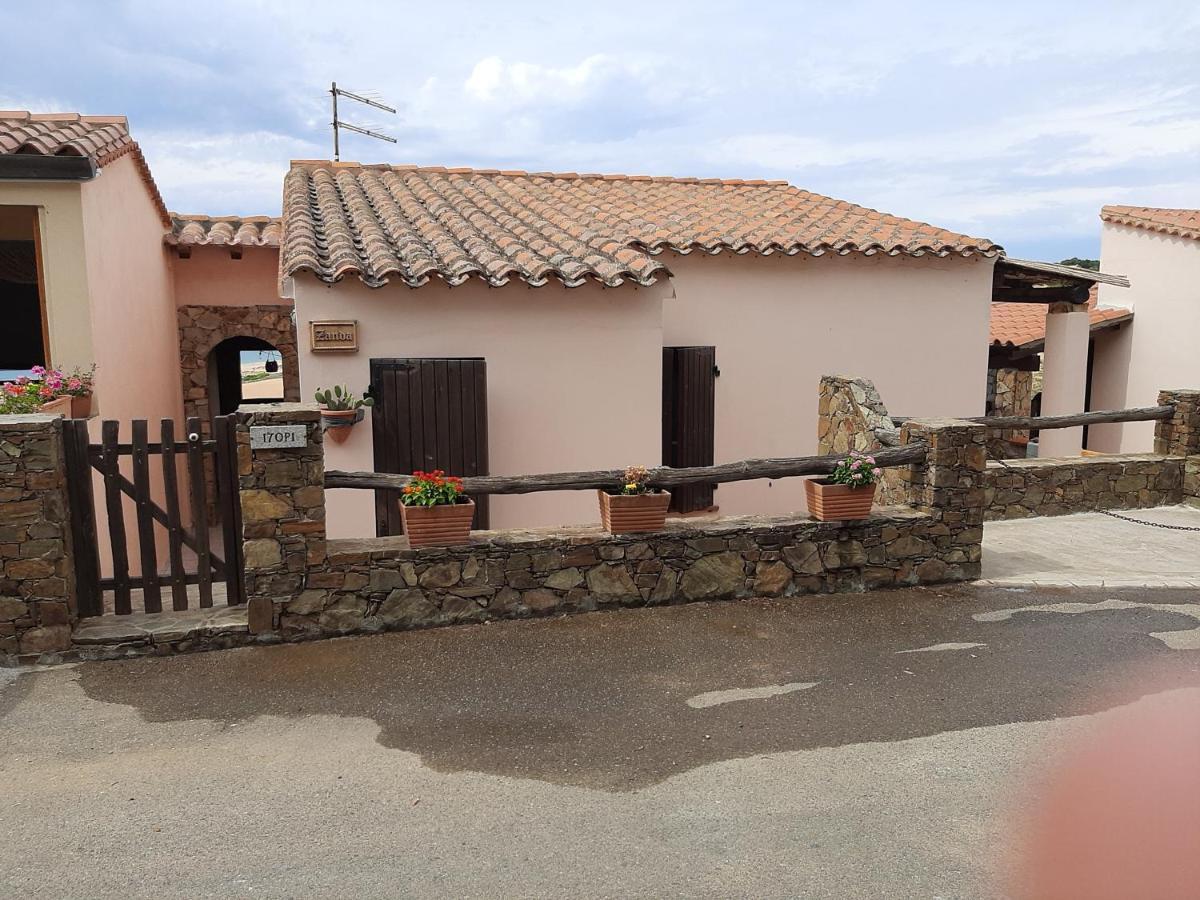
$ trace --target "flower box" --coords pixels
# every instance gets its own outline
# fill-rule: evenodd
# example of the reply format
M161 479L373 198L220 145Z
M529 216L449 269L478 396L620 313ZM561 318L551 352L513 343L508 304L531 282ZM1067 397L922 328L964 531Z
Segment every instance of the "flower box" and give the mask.
M92 413L93 404L92 393L82 395L70 395L70 417L77 419L86 419L90 417Z
M411 548L444 547L468 543L475 509L475 501L464 499L457 503L428 506L399 504L403 526Z
M810 479L805 482L805 490L808 509L811 516L819 521L838 521L864 519L870 516L876 488L875 483L854 487L843 484L834 484L821 479Z
M71 417L72 413L72 398L68 396L61 396L41 404L38 410L39 413L47 415L55 415L67 417Z
M666 491L635 494L612 494L603 490L598 491L602 526L605 530L613 534L663 531L666 515L672 495Z

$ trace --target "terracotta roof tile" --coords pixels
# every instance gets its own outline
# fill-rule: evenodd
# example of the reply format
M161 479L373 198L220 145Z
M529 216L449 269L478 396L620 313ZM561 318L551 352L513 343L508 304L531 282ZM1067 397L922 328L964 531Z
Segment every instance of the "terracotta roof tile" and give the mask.
M261 216L245 217L171 213L172 228L164 236L164 243L174 246L217 245L221 246L278 247L280 240L280 219L276 217Z
M1191 239L1200 240L1200 210L1192 209L1175 209L1108 205L1101 208L1101 219L1110 222Z
M614 175L587 175L369 165L295 160L285 182L281 267L286 275L308 270L327 283L353 274L373 288L396 278L415 288L435 277L456 285L476 276L498 287L516 278L536 287L554 279L572 287L593 280L612 287L627 281L647 285L668 270L657 256L665 248L679 253L840 254L855 252L911 255L998 255L999 245L818 195L777 182Z
M1046 340L1045 326L1046 308L1040 304L997 302L991 304L990 319L990 342L992 346L1033 350L1039 350ZM1132 319L1134 311L1124 308L1098 308L1097 287L1093 286L1090 291L1087 305L1090 327L1095 330L1101 327Z
M0 155L19 154L86 157L100 169L125 155L131 155L165 225L170 225L169 215L140 148L129 132L127 119L123 116L87 116L76 113L55 113L37 114L26 111L0 111Z

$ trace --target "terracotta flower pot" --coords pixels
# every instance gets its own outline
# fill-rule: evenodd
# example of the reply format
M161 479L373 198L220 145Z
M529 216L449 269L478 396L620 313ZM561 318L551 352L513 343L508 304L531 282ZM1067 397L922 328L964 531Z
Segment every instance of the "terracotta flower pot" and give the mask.
M806 498L810 515L820 521L837 521L863 519L870 517L876 484L859 487L827 483L821 480L811 479L805 482Z
M70 417L71 413L71 398L68 396L61 396L41 404L38 409L39 413L49 415L58 415L66 417Z
M73 396L70 398L71 402L71 418L84 419L91 417L93 403L91 393L83 396Z
M444 547L468 543L475 506L474 501L466 499L458 503L429 506L410 506L400 503L400 509L403 527L411 548Z
M321 407L321 413L326 435L332 441L339 444L345 442L350 435L352 427L357 423L360 411L356 409L346 410L332 410Z
M602 527L611 534L663 531L671 496L669 492L622 495L598 490Z

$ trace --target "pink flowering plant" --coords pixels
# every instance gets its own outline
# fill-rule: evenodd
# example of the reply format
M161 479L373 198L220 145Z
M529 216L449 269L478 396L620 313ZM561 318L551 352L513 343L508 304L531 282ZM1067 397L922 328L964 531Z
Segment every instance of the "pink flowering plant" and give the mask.
M93 392L95 366L86 369L76 368L69 373L59 368L31 367L31 376L21 376L14 381L5 383L0 394L0 414L20 414L34 412L43 404L64 396L85 397Z
M882 475L882 469L878 467L873 456L856 451L851 451L850 455L838 463L832 474L828 478L828 483L845 485L851 487L865 487L875 484Z

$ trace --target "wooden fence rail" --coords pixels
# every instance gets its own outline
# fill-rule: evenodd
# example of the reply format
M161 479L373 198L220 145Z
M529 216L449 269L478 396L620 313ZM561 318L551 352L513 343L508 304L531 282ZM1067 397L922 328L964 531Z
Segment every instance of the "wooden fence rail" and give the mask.
M973 417L963 420L999 429L1052 429L1111 423L1162 420L1171 418L1175 412L1175 407L1171 405L1115 410L1106 410L1064 415L1029 417L1015 416L995 417ZM898 426L906 422L907 418L893 418L892 422ZM887 442L880 437L881 443Z
M845 455L827 455L806 457L747 460L710 466L682 468L659 467L649 470L648 483L654 487L665 488L694 483L723 483L768 478L778 478L829 474ZM466 494L522 494L549 491L610 488L621 483L623 469L597 471L514 476L471 476L463 478L463 487ZM410 476L369 472L349 472L330 470L325 473L325 488L386 489L401 489L410 481ZM884 450L874 454L877 466L894 467L924 460L927 447L925 443L914 443L900 448Z

